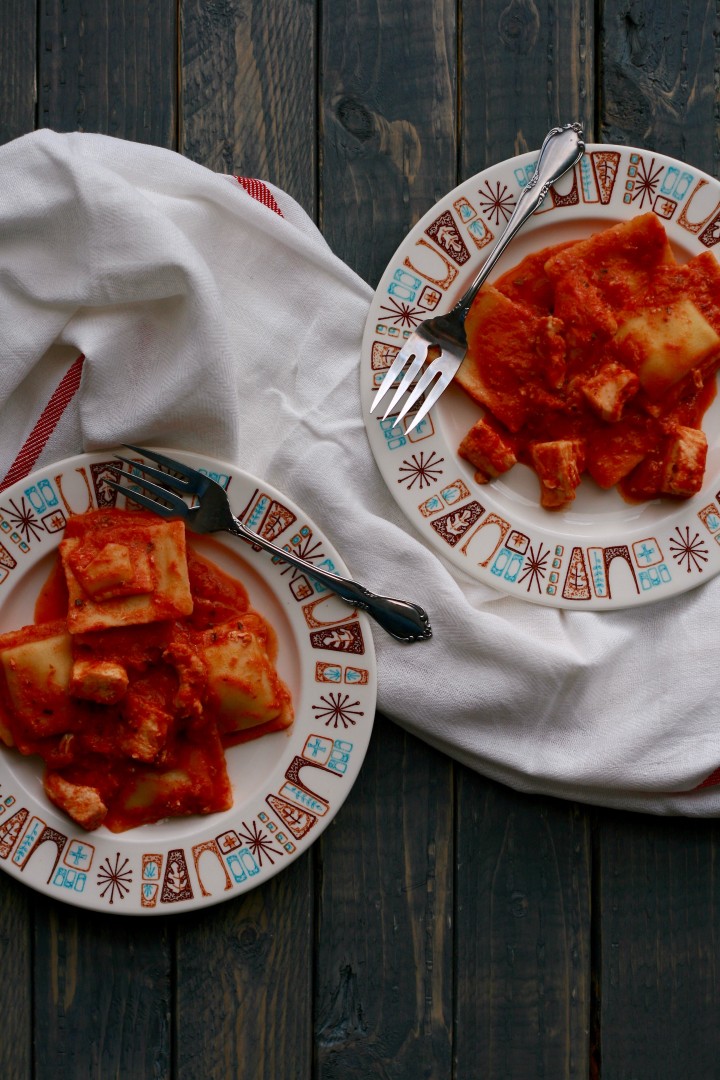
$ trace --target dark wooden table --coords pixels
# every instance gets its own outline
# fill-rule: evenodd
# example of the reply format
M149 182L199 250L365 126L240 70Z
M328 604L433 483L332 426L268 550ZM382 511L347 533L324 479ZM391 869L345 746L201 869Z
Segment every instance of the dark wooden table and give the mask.
M469 772L379 717L361 778L333 824L306 856L259 890L206 911L158 919L97 917L48 900L0 873L0 1078L39 1078L359 1078L586 1078L650 1080L720 1077L718 1006L720 914L720 825L714 821L664 820L518 794ZM566 0L48 0L3 0L0 4L0 142L40 127L99 132L173 148L213 169L269 179L288 191L314 216L334 250L373 286L406 231L440 196L486 165L538 146L546 130L558 121L581 119L589 139L653 147L720 176L718 101L720 14L711 0Z

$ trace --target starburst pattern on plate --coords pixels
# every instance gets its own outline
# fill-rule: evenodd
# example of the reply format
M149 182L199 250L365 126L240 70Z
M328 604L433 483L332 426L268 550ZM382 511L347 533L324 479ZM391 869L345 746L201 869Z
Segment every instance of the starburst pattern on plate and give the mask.
M100 890L100 896L104 899L109 897L108 903L112 905L115 899L123 900L129 891L132 880L132 871L129 867L129 857L122 858L118 851L113 864L108 856L98 870L97 879Z
M525 560L519 579L520 583L527 581L527 592L530 592L534 584L539 594L542 590L541 586L547 571L547 563L550 552L550 548L544 548L541 541L536 552L535 548L531 546Z
M360 717L364 715L363 711L355 707L361 703L357 700L350 702L350 695L331 692L328 696L321 695L321 705L313 705L312 707L317 719L323 720L326 726L332 725L336 730L340 723L345 729L356 724L354 717Z
M417 455L413 454L411 460L404 459L399 469L400 475L397 483L406 483L408 491L418 482L420 490L434 482L444 472L439 466L444 462L444 458L438 456L434 450L426 458L425 451L420 451Z
M32 539L36 540L45 532L32 507L23 496L20 501L20 506L11 498L9 508L5 506L0 506L0 511L9 523L27 540Z
M283 545L286 550L298 555L308 562L319 561L325 558L320 541L313 541L312 532L307 536L302 538L296 543L288 545ZM290 572L293 580L301 574L301 570L286 563L281 570L280 573L284 575ZM274 556L274 559L279 560L279 557Z
M383 312L387 312L386 321L392 322L396 325L411 327L415 327L419 324L423 317L423 311L415 307L411 307L407 302L399 302L391 297L390 302L391 306L384 305L379 309Z
M706 544L697 532L691 537L690 527L686 526L684 532L677 526L675 530L676 536L670 536L669 542L672 555L680 567L684 565L687 573L691 573L694 569L700 572L704 569L704 564L708 562L708 550Z
M271 834L262 831L254 819L249 827L244 820L242 824L242 829L237 829L238 837L245 842L260 866L262 866L264 857L271 865L275 865L273 856L279 857L283 855L283 851L273 845Z
M491 187L490 182L486 180L484 184L485 191L481 188L479 193L481 197L480 204L482 211L498 226L501 216L506 223L510 217L515 204L515 201L507 186L499 181L495 181L495 190Z
M664 166L658 166L653 172L653 167L655 163L655 158L651 160L649 167L646 167L644 160L640 158L638 166L638 173L635 181L632 198L634 202L639 200L641 210L645 205L646 198L651 204L655 195L659 179L663 171Z

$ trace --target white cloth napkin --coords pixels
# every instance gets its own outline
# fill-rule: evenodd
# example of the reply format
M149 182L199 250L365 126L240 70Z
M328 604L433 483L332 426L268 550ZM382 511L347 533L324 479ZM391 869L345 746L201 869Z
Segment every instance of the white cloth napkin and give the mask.
M385 487L368 447L359 401L359 353L372 290L332 253L310 219L287 195L270 186L214 173L171 152L96 135L41 131L0 147L0 475L15 479L34 467L78 452L110 448L127 441L201 451L236 463L284 491L314 518L341 552L354 577L377 591L414 599L429 611L435 637L429 642L403 647L376 629L380 710L416 735L490 777L520 789L610 806L668 814L711 815L720 810L720 786L703 785L720 765L717 642L720 629L720 581L642 611L598 613L559 612L500 596L447 565L417 537Z

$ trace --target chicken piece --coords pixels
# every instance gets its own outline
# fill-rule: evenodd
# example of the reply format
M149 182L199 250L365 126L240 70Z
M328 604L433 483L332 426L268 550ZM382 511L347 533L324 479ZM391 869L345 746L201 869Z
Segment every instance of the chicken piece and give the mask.
M560 509L574 500L584 466L584 444L582 440L574 439L565 439L533 444L531 448L532 462L541 484L541 505L548 509Z
M166 707L162 696L151 685L141 680L133 684L127 696L127 704L125 710L129 730L122 742L123 751L134 760L150 763L160 760L167 743L169 734L173 725L173 715Z
M98 790L88 785L76 784L66 779L56 772L47 771L43 783L45 792L51 801L86 830L91 831L99 827L106 817L108 810Z
M512 447L482 418L472 427L459 446L459 454L473 465L476 471L475 478L478 483L484 484L512 468L518 461Z
M191 643L177 640L171 643L163 654L163 659L175 668L178 678L178 688L173 700L173 705L183 717L200 717L203 712L203 698L207 684L207 669L203 658L196 646Z
M562 320L553 316L547 316L539 320L535 342L537 354L543 368L543 373L547 382L552 389L559 390L565 382L566 370L566 342L563 335L564 325Z
M597 373L582 384L582 393L595 413L607 423L615 423L621 419L625 403L637 393L640 383L638 376L619 364L612 362L603 365Z
M671 437L664 457L661 479L661 489L663 493L674 496L687 497L694 495L701 489L704 473L708 447L707 438L702 430L683 426L679 426Z
M112 661L92 660L74 660L69 688L70 696L106 705L115 704L125 696L129 682L127 670L120 664Z

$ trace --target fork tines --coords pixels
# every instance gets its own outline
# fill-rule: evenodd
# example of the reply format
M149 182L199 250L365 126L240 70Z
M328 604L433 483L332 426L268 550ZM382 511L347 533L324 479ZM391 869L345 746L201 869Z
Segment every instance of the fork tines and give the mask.
M109 479L104 480L106 484L130 500L145 508L163 516L182 515L187 512L187 505L181 497L164 488L145 479L135 473L131 473L120 469L116 471L120 478L131 483L134 487L129 487ZM149 497L136 489L136 485L143 487L153 498Z
M411 361L382 417L383 421L389 416L398 402L411 385L422 367L427 355L427 346L423 347L423 343L413 339L412 344L408 342L404 348L398 353L392 365L386 373L378 389L370 407L370 412L373 413L390 390L394 382L403 372L407 363Z
M175 490L189 492L193 490L193 484L196 480L198 475L197 471L175 459L131 444L124 444L127 448L134 451L158 465L164 468L156 469L144 462L132 461L117 454L120 460L134 468L142 469L146 473L167 484Z
M408 429L416 428L422 421L453 379L453 372L446 370L444 358L441 353L427 368L420 379L412 390L405 404L395 420L393 427L397 426L417 404L417 410Z
M130 449L173 471L157 468L143 461L133 460L118 454L116 458L133 471L117 470L118 477L132 485L132 488L109 479L105 482L115 490L139 505L163 516L187 514L188 505L181 495L193 493L193 471L175 460L130 444L124 444ZM143 494L138 488L142 489L148 494ZM183 472L184 476L176 475Z

